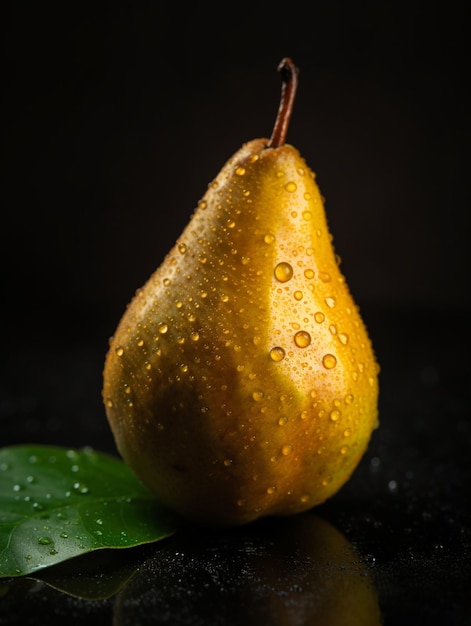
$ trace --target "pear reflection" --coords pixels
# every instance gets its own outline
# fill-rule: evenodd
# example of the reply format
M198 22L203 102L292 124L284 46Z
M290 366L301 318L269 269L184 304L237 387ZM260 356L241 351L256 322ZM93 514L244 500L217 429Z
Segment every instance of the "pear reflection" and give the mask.
M378 626L381 620L377 596L367 567L345 537L329 523L311 512L289 518L266 519L241 528L226 530L194 529L190 535L163 542L116 597L114 612L116 626L144 624L221 624L225 626L239 624L246 626L264 624L289 626L311 624L326 626Z

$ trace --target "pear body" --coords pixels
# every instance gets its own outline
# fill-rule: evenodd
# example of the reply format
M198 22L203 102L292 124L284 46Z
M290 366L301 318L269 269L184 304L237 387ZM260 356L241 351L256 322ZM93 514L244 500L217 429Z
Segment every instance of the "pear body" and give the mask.
M242 146L214 179L173 249L128 306L111 341L105 364L103 395L108 418L120 455L162 502L189 519L218 524L242 524L266 515L289 515L311 508L333 495L350 477L364 453L377 422L378 368L366 329L339 268L315 176L295 148L289 145L266 149L267 139L256 139Z

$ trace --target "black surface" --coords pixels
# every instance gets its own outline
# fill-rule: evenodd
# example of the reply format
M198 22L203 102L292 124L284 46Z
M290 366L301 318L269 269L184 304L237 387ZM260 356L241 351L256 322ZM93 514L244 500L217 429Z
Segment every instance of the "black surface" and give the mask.
M87 445L114 454L115 448L101 402L101 377L107 342L128 301L173 244L212 177L243 141L270 134L281 90L275 66L287 54L301 67L299 92L288 137L317 173L344 273L368 325L381 366L380 425L360 466L342 491L314 512L295 520L266 521L235 530L203 532L190 529L145 550L129 551L123 563L108 564L104 577L135 565L138 571L121 593L106 600L84 600L24 578L0 588L0 625L104 624L306 624L323 622L316 613L324 601L340 607L333 590L362 577L373 587L385 626L429 625L466 626L471 625L471 402L469 252L470 219L468 174L469 116L465 93L466 19L455 3L382 2L312 2L309 16L291 6L281 13L261 4L233 5L229 18L210 6L146 3L125 10L103 3L91 10L23 3L10 6L1 25L4 48L4 123L0 274L2 297L0 312L0 444L41 443L77 447ZM320 517L351 546L328 567L305 537L311 524L313 537ZM352 606L352 624L363 626Z

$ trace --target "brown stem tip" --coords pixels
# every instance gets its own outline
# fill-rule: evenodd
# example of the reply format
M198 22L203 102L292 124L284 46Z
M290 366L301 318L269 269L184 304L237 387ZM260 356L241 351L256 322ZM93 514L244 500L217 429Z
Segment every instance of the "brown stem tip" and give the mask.
M278 66L278 71L281 75L282 81L281 97L278 112L271 137L268 142L267 147L272 148L276 148L282 146L285 142L292 111L297 88L299 70L290 58L287 57L282 60Z

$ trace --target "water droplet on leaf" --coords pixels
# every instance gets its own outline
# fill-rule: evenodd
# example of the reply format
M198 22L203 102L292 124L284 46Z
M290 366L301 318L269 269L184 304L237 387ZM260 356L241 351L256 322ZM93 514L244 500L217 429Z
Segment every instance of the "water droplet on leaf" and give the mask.
M43 536L38 539L38 544L41 545L50 545L53 543L51 538L46 536Z
M88 493L89 491L88 487L84 484L80 482L75 482L73 485L73 489L78 493L82 495L84 495Z

